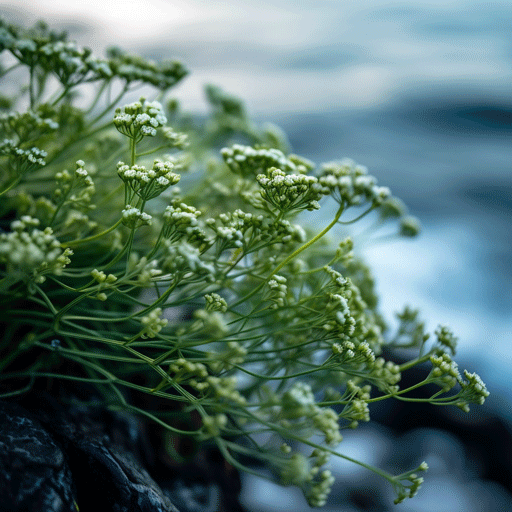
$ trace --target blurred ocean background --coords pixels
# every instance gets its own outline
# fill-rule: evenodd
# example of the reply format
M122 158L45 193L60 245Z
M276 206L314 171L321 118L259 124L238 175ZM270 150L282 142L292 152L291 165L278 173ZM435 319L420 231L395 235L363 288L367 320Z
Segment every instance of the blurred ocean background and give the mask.
M420 218L424 229L419 239L377 245L367 249L382 298L381 307L388 319L406 304L419 307L431 331L439 324L449 324L460 338L457 359L462 367L479 373L492 393L485 406L487 415L502 417L504 432L512 435L512 142L512 2L413 0L395 2L376 0L228 0L224 1L176 0L88 0L84 3L70 0L0 1L0 13L14 22L27 23L43 18L55 28L66 28L76 40L101 54L105 46L114 44L152 58L179 57L192 72L175 91L185 110L202 113L206 107L202 87L209 82L245 99L248 110L257 121L271 121L286 130L294 152L318 162L349 157L364 165ZM393 444L393 434L384 427L370 427L347 434L340 448L346 454L377 465L403 454L404 471L417 462L411 454L419 450L432 468L418 497L399 506L402 512L512 511L512 498L502 485L485 478L471 454L457 439L434 428L410 431ZM358 468L334 461L332 470L338 478L327 511L387 510L391 499L389 489ZM251 512L308 510L299 493L247 477L241 499ZM348 499L345 491L361 482L384 494L379 506L364 500ZM469 421L476 425L481 409L474 407ZM510 441L504 447L507 462L512 456ZM482 427L479 436L493 435Z

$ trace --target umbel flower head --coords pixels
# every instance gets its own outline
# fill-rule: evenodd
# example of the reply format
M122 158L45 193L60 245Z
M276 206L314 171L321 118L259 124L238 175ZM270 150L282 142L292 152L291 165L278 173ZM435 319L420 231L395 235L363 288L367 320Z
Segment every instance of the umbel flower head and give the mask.
M477 374L459 369L454 359L457 339L447 326L437 328L433 345L417 311L407 307L400 313L398 330L393 334L381 314L372 271L360 255L360 242L371 243L393 224L396 238L416 236L420 225L403 204L363 166L345 158L319 165L290 152L285 135L277 128L252 122L241 100L212 85L206 91L211 113L201 120L181 110L178 100L165 93L187 73L183 65L172 61L156 62L111 48L102 59L42 23L26 30L0 20L0 80L17 82L0 90L0 205L0 400L52 388L46 380L84 383L110 407L139 413L173 436L188 436L205 445L215 445L233 468L255 472L245 461L260 460L280 484L299 486L310 506L325 506L335 480L328 466L331 457L346 458L386 478L396 493L396 503L415 496L421 486L426 464L395 476L344 455L342 431L371 420L373 402L391 400L421 401L468 410L470 404L483 404L489 392ZM433 366L428 376L407 388L400 377L425 362ZM125 105L127 95L136 85L144 85L148 95ZM409 360L397 365L393 350L410 355ZM430 397L414 398L418 388L434 389Z
M166 125L167 119L163 111L162 106L158 101L148 102L145 98L141 97L139 101L126 105L122 108L117 108L113 123L119 132L134 140L134 142L139 142L146 136L154 137L157 133L157 129Z

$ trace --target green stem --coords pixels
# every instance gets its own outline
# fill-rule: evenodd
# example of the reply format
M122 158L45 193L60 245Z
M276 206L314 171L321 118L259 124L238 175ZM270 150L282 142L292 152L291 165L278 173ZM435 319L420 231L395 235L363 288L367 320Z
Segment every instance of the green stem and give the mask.
M2 190L0 192L0 196L8 192L15 187L20 183L23 177L23 175L19 175L21 176L16 177L16 179L9 184Z
M122 217L113 225L100 233L91 236L86 238L74 240L73 241L61 243L61 248L75 247L88 242L98 239L112 231L116 229L122 222Z
M339 208L332 222L312 239L300 247L286 258L269 274L266 279L251 292L231 306L233 308L243 303L258 292L277 272L301 253L313 245L332 229L338 222L345 208L343 203Z

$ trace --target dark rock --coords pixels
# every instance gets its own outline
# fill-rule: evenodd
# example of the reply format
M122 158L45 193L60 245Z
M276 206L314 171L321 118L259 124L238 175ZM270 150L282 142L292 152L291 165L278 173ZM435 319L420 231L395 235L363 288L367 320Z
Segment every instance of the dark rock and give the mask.
M112 413L101 407L72 406L65 408L48 395L40 400L37 414L40 420L64 448L74 478L80 512L96 512L100 509L112 512L179 512L144 468L138 456L137 435L129 417Z
M72 483L72 475L62 450L37 420L23 408L15 404L0 402L0 509L4 512L77 512L76 497Z

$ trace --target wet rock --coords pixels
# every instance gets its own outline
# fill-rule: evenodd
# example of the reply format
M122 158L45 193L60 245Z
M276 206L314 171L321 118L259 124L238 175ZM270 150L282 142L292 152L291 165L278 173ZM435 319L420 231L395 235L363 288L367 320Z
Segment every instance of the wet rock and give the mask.
M0 401L0 510L6 512L78 512L71 471L61 448L35 417L18 405Z
M74 478L80 512L96 512L100 509L115 512L179 512L168 497L164 495L157 483L152 479L139 460L137 440L133 425L129 425L129 417L124 418L120 415L114 414L101 407L70 407L66 409L49 396L40 402L37 414L40 420L64 448Z

